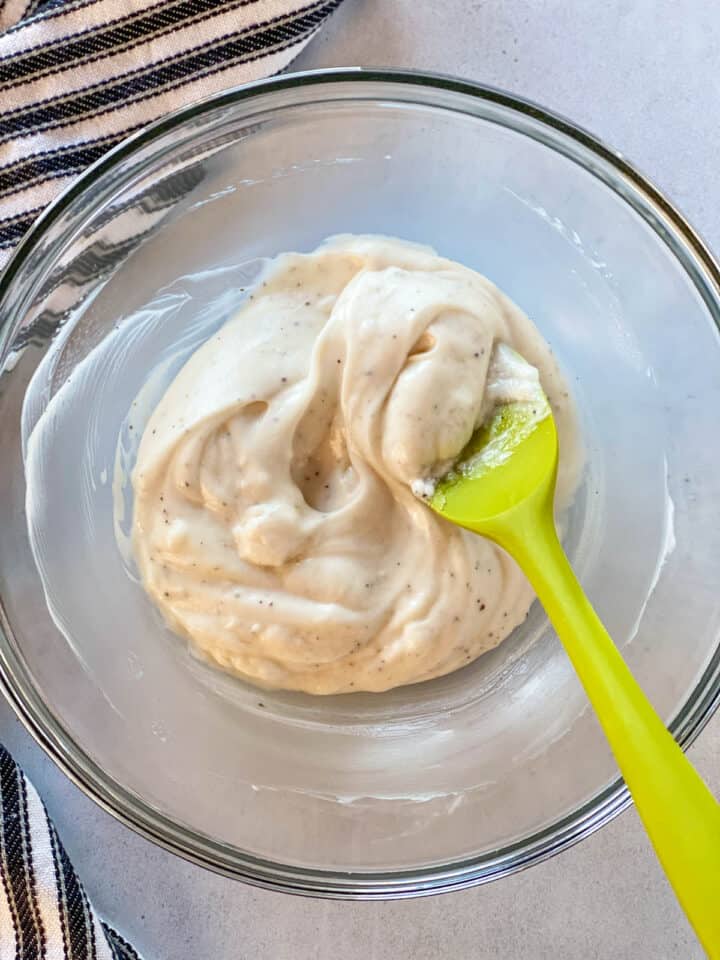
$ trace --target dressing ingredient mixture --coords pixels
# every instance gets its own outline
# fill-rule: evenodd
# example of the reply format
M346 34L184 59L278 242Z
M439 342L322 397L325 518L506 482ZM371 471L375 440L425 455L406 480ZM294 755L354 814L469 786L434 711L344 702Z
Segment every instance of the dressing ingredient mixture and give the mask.
M502 549L439 518L422 502L496 403L531 396L539 382L516 374L512 349L532 364L552 405L563 455L575 448L574 417L568 393L548 346L528 318L486 278L421 246L385 237L340 235L308 255L286 254L277 258L235 316L190 358L158 404L144 431L134 472L133 548L143 584L173 630L188 638L197 653L258 685L321 694L383 690L449 673L496 646L524 619L534 596L524 576ZM574 482L573 455L562 456L558 494L567 496Z

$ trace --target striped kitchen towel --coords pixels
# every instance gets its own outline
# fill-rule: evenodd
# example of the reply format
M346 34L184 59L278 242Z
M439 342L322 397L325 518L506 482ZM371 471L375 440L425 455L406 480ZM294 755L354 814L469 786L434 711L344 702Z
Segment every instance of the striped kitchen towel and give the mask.
M284 69L312 37L342 0L67 0L0 0L0 151L0 268L6 263L12 249L45 206L79 172L135 130L177 108L220 91Z
M0 941L0 960L135 960L139 960L137 953L119 934L99 919L93 910L41 801L37 793L6 750L0 746Z
M7 261L13 248L46 205L88 165L135 130L177 108L220 91L285 69L342 0L0 0L0 269ZM8 753L0 745L0 960L137 960L136 951L96 915L37 794Z

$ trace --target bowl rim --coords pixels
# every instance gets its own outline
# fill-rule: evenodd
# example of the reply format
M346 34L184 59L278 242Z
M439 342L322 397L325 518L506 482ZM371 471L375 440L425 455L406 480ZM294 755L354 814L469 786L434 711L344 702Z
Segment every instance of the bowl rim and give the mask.
M505 876L546 859L584 839L626 809L633 801L620 777L579 808L545 828L503 848L436 866L386 871L345 871L292 866L252 855L171 820L103 772L52 715L28 674L21 685L17 676L28 673L9 640L11 633L0 599L0 686L15 712L33 738L83 792L122 823L167 850L210 870L262 887L304 895L340 899L397 899L462 889ZM326 84L385 83L401 88L424 87L463 95L505 108L563 135L610 165L619 182L626 181L652 209L658 221L651 221L624 192L622 198L633 206L666 244L674 229L689 252L689 258L703 269L703 289L694 283L720 330L720 266L695 230L658 188L617 152L577 124L531 101L494 87L442 74L410 70L354 67L297 72L244 84L178 109L128 137L90 166L49 204L16 247L0 277L0 310L22 266L60 216L96 179L162 135L210 111L270 93L300 87L321 87ZM701 677L669 727L683 749L695 740L720 703L720 644ZM3 326L9 329L10 319L0 326L0 356ZM617 184L601 178L619 194Z

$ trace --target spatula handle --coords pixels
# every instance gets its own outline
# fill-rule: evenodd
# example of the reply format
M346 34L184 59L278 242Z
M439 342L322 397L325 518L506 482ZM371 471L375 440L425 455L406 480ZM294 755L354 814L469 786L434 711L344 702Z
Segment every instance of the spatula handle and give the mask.
M711 958L720 958L720 806L682 751L638 685L579 584L561 546L549 510L527 526L533 536L512 536L516 542L504 544L526 573L557 632L593 706L660 861L698 937Z

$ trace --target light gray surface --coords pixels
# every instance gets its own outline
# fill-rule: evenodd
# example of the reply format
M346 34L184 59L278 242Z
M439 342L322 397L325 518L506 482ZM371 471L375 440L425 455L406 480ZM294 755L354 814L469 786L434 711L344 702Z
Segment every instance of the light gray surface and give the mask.
M165 853L125 829L80 794L30 740L4 704L0 703L0 737L29 772L56 820L63 839L97 907L151 960L192 958L282 960L343 956L344 960L475 958L686 960L703 957L653 857L633 810L573 850L515 877L468 892L408 902L356 904L313 901L264 892L216 877ZM705 0L613 0L599 5L581 0L443 0L348 0L331 24L295 64L298 69L351 64L406 66L459 74L527 96L574 119L620 149L664 189L716 249L720 249L720 198L718 194L720 11ZM717 716L694 747L691 756L716 793L720 793L720 720Z

